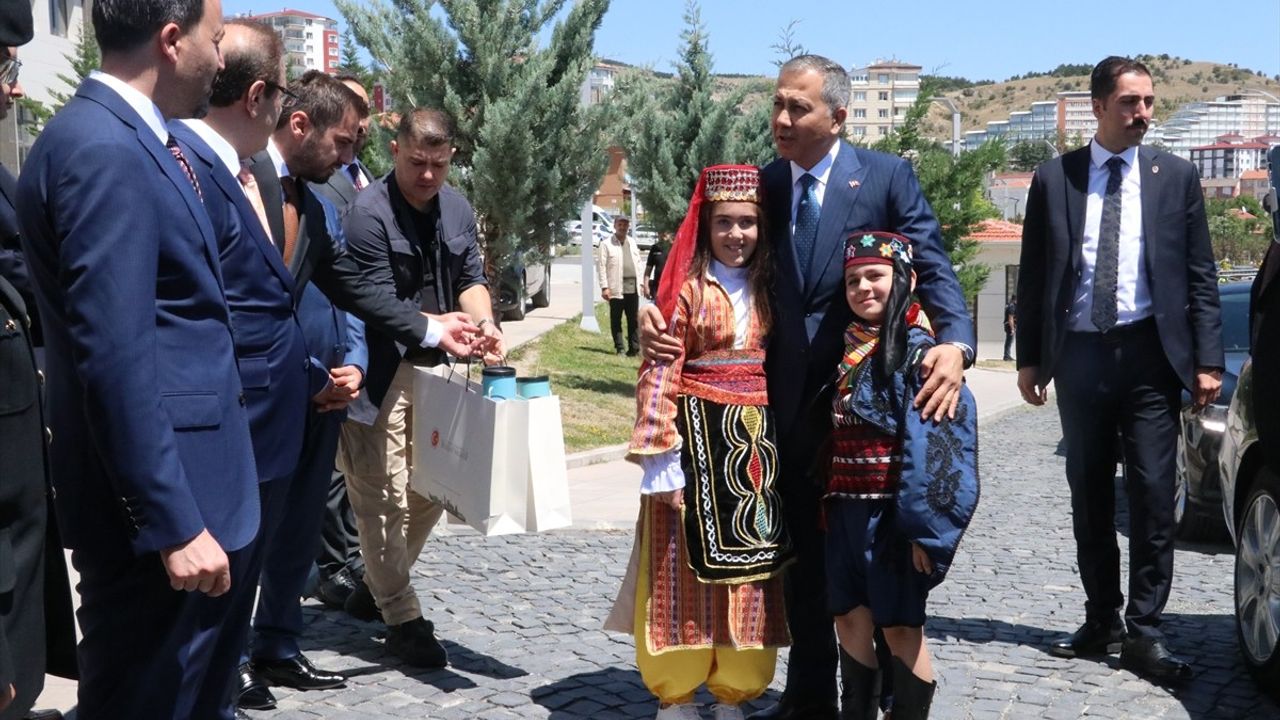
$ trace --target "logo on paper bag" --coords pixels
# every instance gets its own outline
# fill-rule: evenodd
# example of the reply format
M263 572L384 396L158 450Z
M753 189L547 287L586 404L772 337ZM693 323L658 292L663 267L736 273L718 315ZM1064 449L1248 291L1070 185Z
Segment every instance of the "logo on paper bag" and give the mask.
M431 436L431 443L432 447L438 447L440 440L440 434L438 429L433 429Z

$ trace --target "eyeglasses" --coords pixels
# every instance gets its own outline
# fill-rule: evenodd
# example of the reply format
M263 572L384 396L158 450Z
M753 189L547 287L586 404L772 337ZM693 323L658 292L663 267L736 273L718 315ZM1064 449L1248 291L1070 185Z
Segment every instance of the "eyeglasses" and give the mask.
M299 97L285 87L274 82L270 81L263 81L266 86L280 93L283 97L282 104L282 108L288 108L296 105L299 101Z
M9 57L0 61L0 84L4 84L11 85L17 81L22 63L18 58Z

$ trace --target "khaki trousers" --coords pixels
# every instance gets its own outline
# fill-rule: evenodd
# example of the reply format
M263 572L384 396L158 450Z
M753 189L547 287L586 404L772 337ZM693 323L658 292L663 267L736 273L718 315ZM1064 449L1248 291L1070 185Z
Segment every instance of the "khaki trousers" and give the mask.
M443 513L443 507L427 499L408 486L412 457L412 409L414 364L402 361L381 404L379 415L372 426L350 421L343 423L337 458L338 468L345 474L350 504L355 518L365 565L365 580L388 626L400 624L422 617L421 606L410 581L410 569L422 551L426 540Z

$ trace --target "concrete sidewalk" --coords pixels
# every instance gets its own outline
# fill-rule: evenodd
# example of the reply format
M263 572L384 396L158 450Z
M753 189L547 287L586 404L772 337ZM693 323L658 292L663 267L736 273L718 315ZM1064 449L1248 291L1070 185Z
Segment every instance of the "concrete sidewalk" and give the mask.
M568 474L574 523L573 527L581 529L629 529L634 527L639 511L639 487L642 474L638 465L622 460L626 446L619 446L608 451L593 451L597 459L610 456L614 459L571 468ZM980 424L1024 404L1016 386L1016 371L973 368L965 373L966 381L976 398Z

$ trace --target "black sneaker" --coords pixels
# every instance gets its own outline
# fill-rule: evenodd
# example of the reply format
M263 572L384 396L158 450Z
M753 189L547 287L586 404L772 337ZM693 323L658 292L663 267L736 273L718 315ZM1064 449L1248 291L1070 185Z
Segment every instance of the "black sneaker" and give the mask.
M348 614L357 619L366 622L382 622L381 613L366 583L362 581L355 583L356 587L346 599L343 608Z
M447 653L434 636L434 625L421 617L398 625L388 626L386 643L388 651L412 666L424 668L444 668L447 664Z

